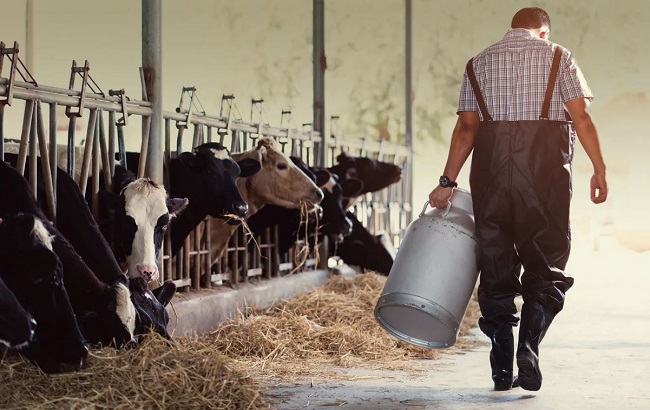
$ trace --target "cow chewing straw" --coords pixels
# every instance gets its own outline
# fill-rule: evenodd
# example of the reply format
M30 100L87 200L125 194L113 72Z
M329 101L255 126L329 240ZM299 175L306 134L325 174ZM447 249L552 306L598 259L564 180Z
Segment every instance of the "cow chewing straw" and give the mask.
M306 264L310 256L309 233L309 221L308 221L310 209L314 205L303 201L300 204L300 218L299 227L296 233L296 241L294 247L294 258L295 268L288 274L292 274L301 270ZM320 257L318 246L318 235L319 227L318 212L316 212L316 216L314 238L314 257L316 260L316 264L318 264ZM304 242L300 238L300 233L302 227L304 230Z
M265 409L269 408L261 397L256 383L232 368L232 360L225 357L210 345L197 340L180 342L175 345L152 332L138 348L118 351L110 348L92 349L85 366L81 371L48 376L20 356L5 357L0 364L0 409L79 409L83 408L110 409L192 408L211 409Z
M334 276L322 287L294 299L281 301L265 310L248 310L239 317L226 322L205 338L226 355L235 358L239 368L249 372L255 370L256 379L276 380L280 378L289 380L305 376L334 378L348 376L332 370L332 366L396 370L431 371L431 362L411 359L437 359L441 354L441 350L424 349L403 342L390 335L377 324L373 315L374 308L387 278L373 273L368 273L351 278ZM477 302L473 297L460 330L460 336L453 348L445 350L453 353L475 346L478 342L468 337L470 329L476 325L479 314Z

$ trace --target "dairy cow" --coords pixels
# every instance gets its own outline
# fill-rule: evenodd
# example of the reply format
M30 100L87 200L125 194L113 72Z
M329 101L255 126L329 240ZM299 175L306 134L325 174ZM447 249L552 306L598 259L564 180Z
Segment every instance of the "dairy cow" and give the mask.
M0 277L21 304L37 322L33 340L26 340L20 352L48 373L56 373L68 370L76 370L82 367L87 356L87 349L63 284L62 264L53 250L54 238L50 229L46 228L47 222L40 219L37 215L24 213L13 214L3 213L0 225ZM27 336L31 333L33 328L27 315L20 327Z
M249 218L265 206L271 204L289 208L298 208L302 202L309 204L319 204L323 198L323 193L310 178L291 161L287 156L277 149L274 139L270 137L262 137L255 148L246 152L232 154L233 158L239 162L249 160L254 161L261 164L261 169L252 176L240 178L237 183L240 192L248 205L248 209L245 219ZM229 240L238 227L233 224L226 224L215 221L211 225L210 235L211 251L211 262L221 256L226 248Z
M231 215L242 218L247 213L248 207L237 187L237 179L251 176L260 170L260 162L254 159L243 159L239 161L234 160L227 149L218 143L206 143L196 147L190 152L183 152L176 158L172 158L170 162L170 194L177 198L187 198L189 203L182 213L172 220L171 229L172 242L171 247L173 256L177 253L183 245L185 239L207 216L229 220ZM140 153L127 153L127 163L131 168L138 164L140 157Z
M19 350L28 345L33 339L36 323L30 313L26 311L17 299L12 291L6 285L0 275L0 347ZM0 218L0 225L5 222Z
M360 179L363 183L363 188L356 196L348 198L344 201L344 206L346 210L352 205L357 197L364 194L378 191L385 188L401 179L401 168L396 165L366 157L360 157L350 156L343 152L336 157L337 164L327 169L338 177L340 182L343 182L349 178L355 178Z
M44 225L52 238L52 247L62 266L63 282L83 334L91 343L105 345L112 344L119 347L134 340L135 322L135 311L128 286L127 277L122 273L108 245L102 236L75 182L63 171L59 169L57 191L57 217L59 222L56 229L49 223ZM26 180L11 166L2 162L0 166L0 217L23 212L33 214L43 221L47 220L43 212L36 201ZM38 199L44 203L44 196L42 192Z
M185 209L189 202L187 198L169 198L164 187L147 178L136 179L134 173L116 163L112 184L112 191L106 191L101 177L99 196L99 215L98 222L101 232L111 245L115 256L123 271L131 278L142 277L147 281L156 281L159 276L158 263L165 233L173 218ZM91 204L90 192L85 199Z
M299 157L291 156L290 158L304 173L310 177L323 192L324 196L320 204L320 215L317 219L311 217L304 220L300 210L287 208L271 205L267 205L247 221L252 232L257 235L262 233L267 228L278 225L279 252L284 254L295 244L296 240L304 237L305 230L301 223L309 223L308 232L315 232L316 222L319 226L319 235L327 235L337 242L342 237L349 234L352 228L352 222L346 217L343 207L343 199L357 195L361 190L363 185L361 181L355 178L350 178L342 184L338 182L338 178L327 170L322 168L312 168L306 165Z

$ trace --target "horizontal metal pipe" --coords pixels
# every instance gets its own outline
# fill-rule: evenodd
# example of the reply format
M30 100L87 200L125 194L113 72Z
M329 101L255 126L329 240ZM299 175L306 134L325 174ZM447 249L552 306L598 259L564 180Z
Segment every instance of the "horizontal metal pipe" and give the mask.
M50 93L59 94L66 96L71 96L78 97L81 95L81 91L42 85L37 86L31 83L18 81L14 81L14 87L16 87L33 90L38 90ZM108 101L109 102L119 102L119 98L110 96L104 96L97 94L86 92L85 95L86 98ZM147 107L151 107L151 103L147 101L129 100L128 104ZM8 84L9 80L5 78L0 78L0 85L4 85Z

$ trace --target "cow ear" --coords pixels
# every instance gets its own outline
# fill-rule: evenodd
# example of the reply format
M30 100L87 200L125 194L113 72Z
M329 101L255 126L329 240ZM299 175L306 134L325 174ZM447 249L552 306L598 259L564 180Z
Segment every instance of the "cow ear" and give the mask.
M188 206L189 202L188 198L169 198L166 202L167 207L169 212L171 216L177 216L181 212Z
M349 178L341 183L342 189L342 196L347 198L354 197L358 195L362 192L364 186L363 181L357 178Z
M250 158L246 158L241 160L237 162L241 170L240 177L244 178L249 177L253 175L258 172L261 168L261 163L254 159Z
M332 175L328 170L324 169L319 169L314 171L314 172L316 176L316 184L317 186L322 188L323 186L329 182L332 177Z
M186 152L182 152L178 157L179 162L184 166L192 169L196 167L197 165L197 161L196 156L194 153Z
M166 281L163 285L153 290L152 292L156 298L163 306L167 306L173 297L176 291L176 285L170 281Z

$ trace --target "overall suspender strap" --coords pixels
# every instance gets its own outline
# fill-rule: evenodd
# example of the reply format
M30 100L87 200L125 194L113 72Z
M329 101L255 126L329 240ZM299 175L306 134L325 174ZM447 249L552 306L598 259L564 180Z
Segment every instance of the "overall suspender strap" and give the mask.
M469 80L471 84L473 91L481 112L484 120L488 121L492 121L492 118L488 112L483 96L478 85L473 67L473 58L468 61L466 68Z
M542 111L540 116L540 120L549 120L549 112L551 100L557 77L559 69L559 66L562 54L562 49L558 44L555 51L550 74L544 100L542 107Z

